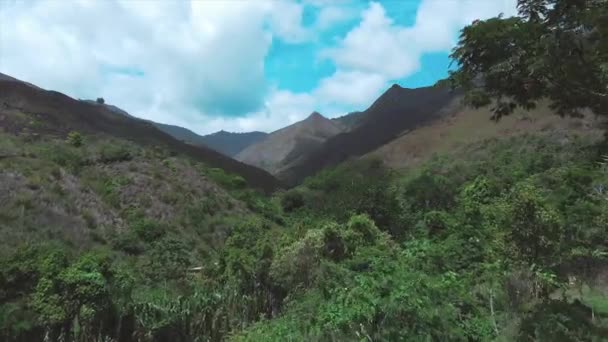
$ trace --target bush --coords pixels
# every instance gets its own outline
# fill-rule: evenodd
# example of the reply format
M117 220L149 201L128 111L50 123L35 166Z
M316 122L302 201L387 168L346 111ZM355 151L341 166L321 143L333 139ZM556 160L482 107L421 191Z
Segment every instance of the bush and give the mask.
M305 203L304 196L301 191L297 190L291 190L284 193L281 197L281 205L284 212L291 212L297 209L302 207Z
M68 134L67 139L68 144L69 144L75 147L79 147L82 146L83 142L83 138L81 134L79 132L75 131L72 131Z
M96 103L101 104L105 104L105 102L104 98L100 97L96 99Z
M88 162L84 156L82 150L73 148L72 147L58 144L50 144L47 149L42 152L45 153L44 157L47 158L58 165L65 168L74 173L78 173Z
M166 234L166 229L160 224L150 219L144 218L133 220L135 221L130 224L129 228L138 236L145 242L152 242L161 238Z
M244 189L247 184L244 178L238 175L230 174L219 168L212 168L205 170L205 174L215 182L225 188L229 190Z
M122 144L118 144L114 143L115 144L106 144L102 146L99 152L99 160L103 163L108 163L128 161L132 159L133 155L128 147Z

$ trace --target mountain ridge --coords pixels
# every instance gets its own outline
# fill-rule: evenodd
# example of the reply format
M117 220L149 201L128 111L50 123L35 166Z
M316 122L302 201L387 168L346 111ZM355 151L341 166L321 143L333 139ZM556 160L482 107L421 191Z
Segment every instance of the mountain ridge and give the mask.
M343 127L337 123L323 116L319 113L315 111L309 115L306 119L280 129L271 133L261 141L248 147L235 156L237 160L262 168L271 173L280 171L282 167L298 157L319 146L327 139L343 131Z
M341 133L329 138L323 144L303 155L276 174L278 178L292 185L300 183L305 177L309 176L326 167L334 166L350 158L360 156L372 151L389 142L405 131L414 129L426 123L437 119L447 114L450 110L442 110L450 104L459 93L443 87L404 88L394 84L388 89L364 111L359 114L358 122L352 130Z
M110 110L116 113L136 119L146 121L151 123L161 130L177 139L190 144L210 148L227 156L232 157L248 146L260 140L265 137L267 133L255 131L253 132L233 133L222 130L217 132L206 135L200 135L187 128L176 125L166 124L144 119L138 118L130 114L126 111L116 106L105 103L101 104L93 100L80 100L92 105L101 106Z

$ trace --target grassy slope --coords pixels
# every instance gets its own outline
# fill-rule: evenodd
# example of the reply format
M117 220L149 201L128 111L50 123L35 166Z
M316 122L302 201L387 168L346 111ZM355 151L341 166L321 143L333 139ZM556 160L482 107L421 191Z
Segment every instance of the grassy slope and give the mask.
M368 154L366 156L379 158L392 168L401 169L418 165L438 153L447 153L464 146L490 138L511 137L519 134L543 132L553 134L564 135L566 131L586 136L601 137L600 123L593 116L588 115L584 118L562 118L556 115L544 103L532 111L526 111L519 109L514 113L498 122L491 121L489 109L485 108L478 109L462 108L454 113L430 124L402 134L396 139ZM461 106L454 102L451 106Z

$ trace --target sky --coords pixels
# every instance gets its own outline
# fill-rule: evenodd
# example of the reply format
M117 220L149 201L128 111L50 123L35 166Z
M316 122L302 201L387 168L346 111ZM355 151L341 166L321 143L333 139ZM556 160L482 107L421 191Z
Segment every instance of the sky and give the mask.
M430 85L447 76L450 52L456 43L460 29L474 20L494 17L501 13L507 16L516 14L516 0L389 0L383 1L305 0L0 0L0 72L51 90L56 90L79 99L93 99L100 97L138 117L188 128L200 134L208 134L220 130L243 132L258 130L269 132L306 118L314 110L328 117L337 117L352 111L365 109L393 83L410 88Z

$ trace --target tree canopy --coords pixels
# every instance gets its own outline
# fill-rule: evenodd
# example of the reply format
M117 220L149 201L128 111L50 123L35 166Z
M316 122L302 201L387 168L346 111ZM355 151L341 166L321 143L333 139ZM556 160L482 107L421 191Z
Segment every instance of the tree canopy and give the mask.
M493 104L493 119L510 114L517 107L532 109L540 99L550 99L552 108L560 115L580 115L582 110L589 109L599 115L606 115L608 107L608 0L518 0L519 16L507 18L502 16L482 21L477 20L462 30L458 44L450 55L458 65L458 69L449 74L452 86L464 89L466 103L477 107Z

